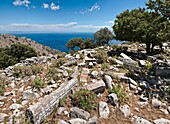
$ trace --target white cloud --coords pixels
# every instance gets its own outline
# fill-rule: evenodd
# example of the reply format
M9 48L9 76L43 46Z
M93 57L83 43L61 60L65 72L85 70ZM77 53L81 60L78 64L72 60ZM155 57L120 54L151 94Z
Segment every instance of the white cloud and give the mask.
M113 25L116 23L112 20L110 21L106 22Z
M43 3L43 6L41 6L45 9L50 9L56 11L60 9L60 6L58 5L56 5L52 2L51 4Z
M43 7L44 9L48 9L49 8L49 4L43 3Z
M29 7L29 4L32 3L28 0L16 0L12 3L16 6L24 6Z
M52 2L50 6L51 10L54 10L55 11L60 9L60 6L58 5L56 5Z
M82 10L78 13L82 14L85 14L89 12L98 11L100 10L100 7L98 3L95 4L89 8L85 9L86 10Z
M92 7L88 9L89 12L96 11L100 10L100 5L99 7L98 3L94 4L93 6L90 6Z
M19 31L36 32L94 32L100 29L100 28L107 27L109 28L109 26L105 25L97 25L99 26L93 25L80 25L76 22L67 22L69 23L55 24L19 24L15 23L7 25L0 25L0 32L9 32L13 31L12 32Z

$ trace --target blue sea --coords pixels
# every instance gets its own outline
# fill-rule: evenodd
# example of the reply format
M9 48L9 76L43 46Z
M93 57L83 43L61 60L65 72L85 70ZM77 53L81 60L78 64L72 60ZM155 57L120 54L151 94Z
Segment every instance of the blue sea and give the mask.
M65 46L68 41L69 40L73 38L92 38L93 40L93 33L24 33L20 34L13 34L13 35L21 37L26 37L36 41L37 42L44 45L51 47L51 48L59 50L63 52L67 52L70 50L67 50ZM114 40L109 43L111 44L121 44L122 42Z

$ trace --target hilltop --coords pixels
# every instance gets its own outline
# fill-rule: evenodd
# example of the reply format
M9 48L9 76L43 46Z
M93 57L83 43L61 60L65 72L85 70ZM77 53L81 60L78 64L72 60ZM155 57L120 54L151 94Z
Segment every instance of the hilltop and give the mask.
M19 43L21 44L28 45L28 46L33 48L37 53L39 56L44 55L55 54L60 52L57 50L55 50L51 48L38 43L35 41L28 38L23 37L19 37L9 34L0 34L0 48L4 48L9 47L13 44L19 44Z
M0 113L0 121L12 123L27 123L29 122L37 124L43 123L46 124L52 123L53 124L113 124L111 123L120 124L120 123L127 124L157 124L161 123L166 124L170 124L170 93L169 80L170 82L169 74L170 70L169 49L170 43L163 43L164 53L152 55L146 55L146 48L145 44L135 44L127 44L99 47L92 49L84 49L80 51L74 52L71 54L60 54L36 57L29 58L15 65L2 70L0 74L1 80ZM26 117L28 120L24 121Z

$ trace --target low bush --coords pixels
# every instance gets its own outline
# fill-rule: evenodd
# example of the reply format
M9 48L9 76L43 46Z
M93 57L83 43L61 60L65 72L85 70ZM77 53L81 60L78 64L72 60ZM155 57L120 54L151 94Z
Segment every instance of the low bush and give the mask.
M16 66L14 67L14 71L13 76L16 77L21 77L22 78L27 76L36 75L40 73L41 73L42 69L43 70L42 66L36 65L32 66Z
M106 62L108 58L107 54L103 51L101 50L100 50L93 56L96 58L98 63L100 64Z
M125 102L128 98L128 96L126 92L124 91L123 87L119 84L117 85L115 85L111 90L110 88L109 93L113 93L117 94L118 97L120 102L121 103Z
M36 77L33 82L32 85L34 87L40 90L40 88L42 88L45 84L45 82L41 79L38 77Z
M1 48L0 51L0 68L5 68L9 66L13 65L19 62L21 61L19 60L25 60L23 59L29 58L35 56L37 56L37 54L34 49L28 46L21 44L14 44L9 47L5 48Z
M76 93L71 96L71 99L72 105L80 108L89 112L92 110L96 109L97 107L96 96L94 92L88 90L82 89L81 90L76 92Z

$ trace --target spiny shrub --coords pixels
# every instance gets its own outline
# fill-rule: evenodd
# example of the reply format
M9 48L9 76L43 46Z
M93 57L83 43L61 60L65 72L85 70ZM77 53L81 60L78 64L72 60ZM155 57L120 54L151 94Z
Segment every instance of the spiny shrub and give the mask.
M124 102L128 99L128 95L127 94L124 90L122 86L119 84L117 85L115 85L111 90L110 88L109 93L113 93L117 94L118 97L120 102Z
M41 79L38 77L36 77L33 82L32 85L34 87L40 90L40 88L44 86L45 84L45 82Z
M21 77L22 78L27 76L36 75L40 73L41 73L42 69L43 70L42 66L35 65L33 66L16 66L14 67L14 71L13 75L16 77Z
M59 67L63 65L66 61L66 59L64 58L61 58L57 59L52 62L52 66L55 67Z
M102 50L98 50L98 52L93 56L96 58L98 63L100 64L106 62L108 58L107 54L103 51Z
M94 92L88 90L82 89L76 92L76 93L71 96L71 99L72 105L80 108L89 112L92 110L97 108L96 96Z

